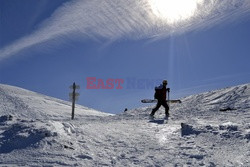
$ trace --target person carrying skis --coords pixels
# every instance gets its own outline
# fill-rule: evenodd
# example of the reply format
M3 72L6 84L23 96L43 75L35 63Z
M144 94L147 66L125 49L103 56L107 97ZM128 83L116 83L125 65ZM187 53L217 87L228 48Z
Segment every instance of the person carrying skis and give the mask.
M153 118L156 111L162 106L164 106L165 110L165 113L166 117L169 117L169 107L167 103L166 98L167 94L166 96L167 91L170 92L170 88L167 88L167 82L168 84L167 80L163 80L162 84L160 86L156 87L155 88L155 93L154 98L158 100L156 105L154 109L153 107L151 114L149 115Z

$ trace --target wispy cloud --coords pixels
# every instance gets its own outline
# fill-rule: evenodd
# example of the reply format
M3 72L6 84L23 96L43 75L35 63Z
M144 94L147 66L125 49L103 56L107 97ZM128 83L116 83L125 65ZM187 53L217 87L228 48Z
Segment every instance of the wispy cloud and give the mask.
M203 29L228 20L232 21L233 20L246 15L250 14L250 0L184 0L186 1L195 2L195 10L192 16L175 22L169 22L167 18L161 17L155 13L152 7L153 0L101 0L74 0L60 6L53 14L53 15L40 25L38 29L28 35L16 40L11 44L0 49L0 60L14 55L23 50L42 43L45 43L51 40L55 40L60 43L60 42L69 38L103 39L114 40L124 38L137 40L138 39L151 38L155 39L162 38L175 34L181 33L186 31Z

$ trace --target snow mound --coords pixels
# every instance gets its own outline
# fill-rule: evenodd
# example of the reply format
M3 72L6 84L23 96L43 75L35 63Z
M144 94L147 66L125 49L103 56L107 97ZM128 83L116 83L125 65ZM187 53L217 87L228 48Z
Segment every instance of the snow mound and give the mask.
M43 128L37 128L35 124L35 122L31 121L21 120L14 118L10 115L5 115L0 117L1 132L0 141L0 153L9 153L13 151L13 150L24 149L31 146L35 147L36 143L39 143L42 139L46 137L51 136L50 132L47 129Z
M238 138L242 140L245 139L249 140L249 131L248 127L239 127L239 125L233 124L230 122L228 122L228 123L216 126L207 125L205 126L198 125L200 126L189 125L185 123L181 123L181 136L196 135L198 135L202 133L209 133L215 135L217 135L222 138L227 139Z

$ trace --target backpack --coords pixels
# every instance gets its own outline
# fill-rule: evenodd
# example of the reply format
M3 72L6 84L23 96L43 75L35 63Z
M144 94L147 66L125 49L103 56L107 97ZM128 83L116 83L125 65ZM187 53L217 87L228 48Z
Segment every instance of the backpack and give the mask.
M154 99L160 99L161 95L161 89L160 89L157 87L155 87L155 90Z

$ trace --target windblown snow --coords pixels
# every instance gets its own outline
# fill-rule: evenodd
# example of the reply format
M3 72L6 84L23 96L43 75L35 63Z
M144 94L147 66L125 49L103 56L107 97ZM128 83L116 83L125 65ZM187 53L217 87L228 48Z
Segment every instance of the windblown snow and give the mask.
M4 85L0 85L0 166L104 166L212 166L250 166L250 84L241 85L182 98L182 104L171 104L170 108L170 117L168 121L164 121L164 112L161 108L156 114L156 120L148 120L148 116L154 106L145 107L126 111L125 113L114 115L101 112L85 107L77 105L75 119L71 121L71 103L12 86Z

